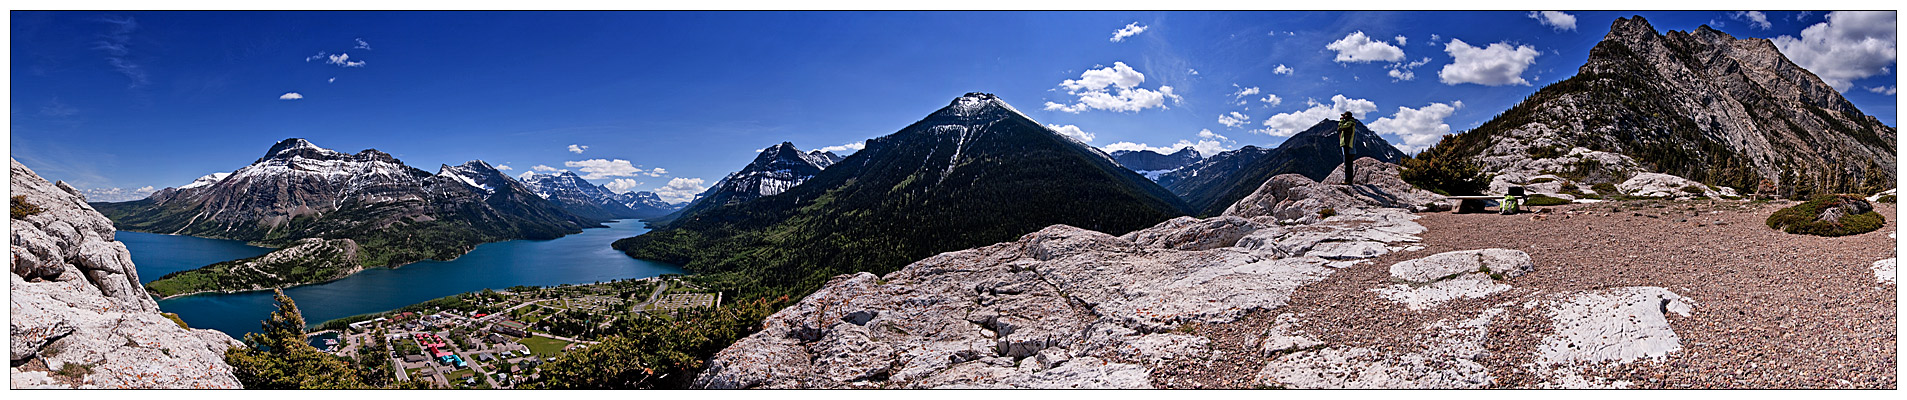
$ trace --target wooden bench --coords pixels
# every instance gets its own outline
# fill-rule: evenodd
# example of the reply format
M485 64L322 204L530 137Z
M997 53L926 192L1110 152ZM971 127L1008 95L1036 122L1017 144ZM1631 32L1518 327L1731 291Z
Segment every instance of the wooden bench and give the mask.
M1455 209L1454 213L1461 213L1484 212L1486 207L1485 201L1496 200L1502 200L1506 196L1446 196L1446 198L1454 200L1459 200L1459 205ZM1509 196L1519 203L1527 201L1527 196Z

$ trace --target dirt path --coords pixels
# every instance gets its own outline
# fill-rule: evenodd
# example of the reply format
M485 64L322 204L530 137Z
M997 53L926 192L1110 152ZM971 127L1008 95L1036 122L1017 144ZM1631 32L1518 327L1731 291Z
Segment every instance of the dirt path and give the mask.
M1252 347L1278 313L1298 313L1304 334L1333 345L1368 347L1388 353L1418 351L1423 325L1440 320L1461 320L1497 305L1526 301L1542 294L1632 286L1660 286L1695 301L1692 315L1668 319L1683 347L1660 360L1592 368L1588 376L1625 380L1640 388L1896 388L1896 285L1879 285L1868 265L1895 254L1896 206L1876 204L1888 221L1882 230L1848 237L1828 238L1780 233L1763 225L1765 218L1786 203L1756 204L1728 201L1640 201L1560 206L1547 215L1425 214L1418 222L1427 227L1422 251L1394 253L1339 271L1323 281L1299 289L1286 309L1251 316L1236 323L1193 327L1197 334L1211 338L1220 355L1207 360L1188 360L1155 369L1155 384L1165 387L1253 387L1253 377L1267 359ZM1515 289L1476 299L1460 299L1431 309L1411 311L1368 290L1387 284L1389 265L1442 252L1503 247L1529 252L1537 270L1509 282ZM1497 387L1533 387L1539 379L1526 367L1538 342L1551 331L1547 314L1540 308L1508 307L1491 325L1485 340L1486 355L1475 361L1488 367Z

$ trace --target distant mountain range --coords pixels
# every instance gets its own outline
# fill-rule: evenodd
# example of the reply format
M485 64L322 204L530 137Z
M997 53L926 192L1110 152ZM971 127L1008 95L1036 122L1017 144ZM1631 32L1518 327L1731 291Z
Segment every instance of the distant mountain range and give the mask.
M1618 18L1575 76L1547 86L1493 119L1440 145L1457 156L1475 159L1489 173L1528 175L1550 173L1586 183L1619 182L1639 172L1667 173L1713 185L1733 187L1746 194L1767 180L1785 197L1803 197L1813 193L1876 191L1894 186L1897 130L1862 112L1814 74L1794 64L1766 38L1739 39L1705 25L1689 32L1658 33L1644 18Z
M164 189L143 200L93 205L123 230L241 240L279 248L305 238L352 239L361 249L356 259L365 266L394 266L425 259L451 260L481 243L517 239L551 239L599 224L587 218L572 215L481 160L454 166L445 165L435 174L411 167L376 149L349 154L324 149L302 139L287 139L276 144L252 164L228 174L211 174L183 187Z
M1192 164L1202 160L1202 155L1192 148L1186 147L1168 155L1151 150L1123 150L1111 152L1110 156L1121 165L1156 181L1160 174Z
M804 295L836 274L858 271L885 273L935 253L1011 240L1050 224L1065 224L1119 234L1185 214L1184 206L1169 191L1121 166L1103 152L1055 133L990 94L970 93L895 133L868 141L865 148L776 195L711 208L683 218L662 229L616 242L614 246L636 257L682 263L689 271L726 277L745 293Z
M761 150L756 158L737 172L731 173L702 193L675 214L660 219L655 222L668 223L685 218L690 219L707 210L744 202L766 196L777 195L817 175L823 170L844 158L831 152L815 151L804 153L791 143L784 142Z
M602 186L596 185L569 171L562 171L554 174L541 174L526 172L518 176L522 183L538 195L555 203L566 211L576 215L598 221L620 219L646 219L664 216L678 209L680 205L672 205L662 201L656 194L649 192L616 193Z
M1157 182L1179 196L1200 216L1214 216L1223 212L1227 207L1248 195L1273 176L1288 173L1296 173L1320 182L1342 163L1342 153L1338 145L1337 120L1324 120L1289 138L1273 150L1250 146L1216 154L1187 166L1161 174ZM1360 122L1356 127L1356 151L1359 158L1367 157L1390 163L1398 163L1407 156Z

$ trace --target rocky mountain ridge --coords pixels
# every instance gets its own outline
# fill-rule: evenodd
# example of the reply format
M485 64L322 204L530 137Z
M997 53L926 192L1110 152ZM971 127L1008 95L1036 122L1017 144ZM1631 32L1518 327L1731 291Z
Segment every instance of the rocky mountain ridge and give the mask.
M815 151L804 153L788 141L761 150L756 158L736 172L729 174L687 204L673 219L692 216L707 210L732 204L736 204L762 197L777 195L808 180L843 158L830 152Z
M16 160L10 160L10 194L40 211L11 218L10 302L10 375L12 388L237 388L241 386L222 357L226 348L241 344L225 334L214 330L189 329L161 314L156 303L139 284L138 272L125 246L114 240L113 224L87 204L79 192L63 182L49 183Z
M553 202L572 214L600 221L618 219L639 219L659 217L674 211L675 207L661 201L654 193L646 192L616 193L602 186L596 185L569 171L563 171L553 174L538 174L534 172L525 172L518 177L524 185L540 196Z
M1550 85L1485 124L1445 142L1458 154L1478 161L1488 173L1526 177L1552 173L1583 184L1623 182L1639 172L1662 173L1749 193L1766 182L1786 198L1832 192L1871 192L1893 187L1897 130L1864 113L1813 74L1793 63L1765 38L1739 39L1705 25L1689 32L1658 33L1644 18L1618 18L1575 76Z
M1160 176L1157 182L1182 198L1199 215L1217 215L1274 176L1295 172L1312 180L1322 180L1342 163L1342 151L1338 145L1337 120L1323 120L1289 138L1275 148L1267 149L1251 146L1218 154ZM1407 156L1360 122L1356 126L1356 156L1362 158L1370 158L1386 163L1397 163Z
M1125 150L1115 151L1109 154L1115 161L1129 169L1142 174L1156 181L1160 174L1187 166L1202 160L1203 156L1197 150L1187 147L1170 154L1164 154L1151 150Z

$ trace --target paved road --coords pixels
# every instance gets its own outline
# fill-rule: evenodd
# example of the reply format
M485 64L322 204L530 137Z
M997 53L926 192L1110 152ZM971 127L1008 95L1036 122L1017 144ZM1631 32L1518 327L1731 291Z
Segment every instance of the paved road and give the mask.
M656 301L662 293L668 289L668 281L658 281L658 285L646 301L636 304L631 307L631 311L637 312L641 312L648 306Z

